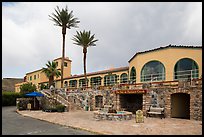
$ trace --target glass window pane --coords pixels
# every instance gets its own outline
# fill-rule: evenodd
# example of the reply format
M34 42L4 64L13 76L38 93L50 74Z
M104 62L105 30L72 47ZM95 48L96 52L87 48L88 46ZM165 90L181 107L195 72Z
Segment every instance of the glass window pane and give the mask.
M161 62L157 61L151 61L147 63L146 63L143 68L141 74L141 79L142 83L144 81L158 81L165 80L165 70L164 66Z
M174 79L176 80L181 79L185 79L198 78L198 67L197 63L193 60L188 58L184 58L180 60L176 63L176 64L174 68Z
M135 83L136 81L136 71L135 67L132 67L131 70L130 75L130 79L131 83Z

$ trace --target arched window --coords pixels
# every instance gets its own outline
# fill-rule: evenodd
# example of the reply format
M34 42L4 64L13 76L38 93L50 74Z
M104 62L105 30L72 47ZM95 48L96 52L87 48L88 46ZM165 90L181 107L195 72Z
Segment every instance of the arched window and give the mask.
M69 87L77 87L77 80L70 80L69 83Z
M180 59L176 64L174 68L174 78L175 80L182 79L187 79L198 78L199 70L198 72L198 67L197 63L193 60L189 58L182 58L184 59Z
M85 78L81 79L79 81L79 87L84 87L85 85ZM87 79L86 84L87 87L88 85L89 79Z
M106 86L113 85L117 83L117 77L119 77L115 74L110 74L112 73L109 74L104 76L104 86Z
M143 67L141 71L141 82L148 81L158 81L165 80L165 69L163 64L159 61L151 61L147 63L146 63Z
M126 73L122 73L124 74L121 74L120 79L120 83L127 83L128 81L128 75Z
M68 86L68 82L66 80L64 83L64 87L67 87Z
M131 83L135 83L136 81L136 71L135 67L133 67L131 68L130 77L130 81Z
M97 85L101 85L101 79L103 79L99 76L95 77L91 77L90 81L90 85L93 86Z

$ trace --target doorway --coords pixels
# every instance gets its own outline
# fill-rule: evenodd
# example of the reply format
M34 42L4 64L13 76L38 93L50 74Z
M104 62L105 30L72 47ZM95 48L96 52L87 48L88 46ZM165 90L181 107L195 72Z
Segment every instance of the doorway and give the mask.
M182 93L173 93L175 94L171 94L171 117L174 118L179 118L190 119L190 94Z
M141 110L142 110L143 104L143 94L120 94L120 108L124 109L126 111L132 112L133 114L137 113L135 112L140 109Z

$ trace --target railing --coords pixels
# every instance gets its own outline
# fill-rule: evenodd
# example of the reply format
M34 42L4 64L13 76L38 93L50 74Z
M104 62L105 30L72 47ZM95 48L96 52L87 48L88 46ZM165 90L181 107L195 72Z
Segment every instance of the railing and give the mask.
M160 81L165 79L165 73L157 73L153 74L141 75L141 80L142 82L149 81Z
M60 103L66 106L69 106L70 104L67 100L60 95L58 94L54 94L57 96L54 96L54 100L55 99Z
M51 98L51 94L49 90L50 89L43 89L45 90L41 90L40 92L49 98Z
M54 91L53 95L50 90L51 89L46 89L48 90L43 90L40 92L46 96L46 97L54 99L60 103L66 106L69 106L69 102L63 97L59 94L55 93L56 92L54 89L53 93Z
M198 69L193 69L195 70L188 70L182 71L178 71L174 73L174 79L177 80L182 79L187 80L191 80L195 78L198 78L199 77L199 73Z
M68 90L77 91L77 89L81 90L94 89L112 89L112 87L116 87L120 85L126 84L130 85L133 84L134 86L135 82L132 82L129 78L129 80L123 83L119 82L126 80L126 77L122 78L124 79L119 78L115 79L110 79L102 84L102 81L98 82L92 82L92 85L90 86L85 86L85 84L82 84L79 88L75 87L71 87L67 86L67 88ZM198 70L199 69L195 69L193 70L189 70L173 72L175 73L167 76L171 76L173 79L174 83L178 80L187 80L187 79L191 81L194 79L197 79L199 75ZM163 81L165 81L165 77L166 73L157 73L155 74L141 75L141 83L156 82L162 82L166 84L168 83ZM138 85L138 83L135 84ZM174 85L176 84L171 84ZM141 89L141 86L140 87Z

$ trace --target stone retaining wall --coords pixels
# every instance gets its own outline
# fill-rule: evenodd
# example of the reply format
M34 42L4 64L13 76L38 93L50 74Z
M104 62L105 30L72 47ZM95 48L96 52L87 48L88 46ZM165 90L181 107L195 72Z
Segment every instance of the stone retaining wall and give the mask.
M131 120L132 118L132 113L130 112L124 112L124 114L110 113L105 113L98 111L94 111L94 119L97 120L113 120L118 121L127 120Z
M160 107L164 107L165 109L165 116L169 118L171 117L171 113L172 108L171 103L171 95L174 94L178 93L182 93L190 95L190 119L198 120L202 120L202 86L194 86L189 85L185 86L179 86L178 88L170 87L165 87L161 86L155 87L148 87L148 92L145 94L143 94L143 107L142 109L145 116L146 116L146 113L150 106L151 104L152 106L155 102L155 106ZM115 102L114 102L117 107L117 109L119 109L121 108L121 104L120 97L119 99L120 94L115 94L115 98L116 98ZM151 96L154 95L154 97Z
M170 86L167 87L162 85L145 87L148 90L146 94L145 92L142 97L142 106L143 114L146 115L146 111L149 109L150 105L154 105L158 107L164 107L165 109L165 116L170 118L171 116L172 105L171 102L171 98L173 94L182 93L190 95L190 119L198 120L202 120L202 83L198 85L191 85L188 83L179 83L178 87ZM75 103L83 107L88 106L89 108L88 110L94 111L100 109L100 107L96 107L96 96L102 96L101 108L105 105L111 105L113 109L118 110L122 110L121 105L120 94L115 94L115 92L111 90L94 90L92 91L84 91L79 94L75 94L73 98L74 99L68 99L73 103ZM109 116L102 114L97 116L98 117L102 117L98 119L112 119L113 116ZM121 119L121 117L119 116L115 116L115 120L116 119ZM123 116L122 119L126 119ZM80 99L80 101L78 100L76 99Z

